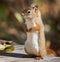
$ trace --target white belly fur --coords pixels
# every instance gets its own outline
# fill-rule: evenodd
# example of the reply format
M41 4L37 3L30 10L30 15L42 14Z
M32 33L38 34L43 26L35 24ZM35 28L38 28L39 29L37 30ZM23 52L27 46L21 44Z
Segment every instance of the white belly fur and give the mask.
M38 42L38 31L34 31L36 32L27 32L27 39L25 43L25 48L27 53L30 54L38 56L39 55L39 51Z

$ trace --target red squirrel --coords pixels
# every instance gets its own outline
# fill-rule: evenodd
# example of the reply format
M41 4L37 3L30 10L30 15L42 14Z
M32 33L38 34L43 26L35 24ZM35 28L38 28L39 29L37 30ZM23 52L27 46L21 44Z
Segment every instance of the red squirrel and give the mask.
M46 49L46 44L45 46L46 42L45 39L44 26L41 16L41 14L40 10L39 10L37 5L33 4L32 5L23 11L22 15L25 20L25 23L27 27L27 40L26 40L24 48L27 54L32 55L34 55L38 57L40 56L41 58L45 58L43 57L47 56L48 52L50 54L51 49L50 51L50 49Z

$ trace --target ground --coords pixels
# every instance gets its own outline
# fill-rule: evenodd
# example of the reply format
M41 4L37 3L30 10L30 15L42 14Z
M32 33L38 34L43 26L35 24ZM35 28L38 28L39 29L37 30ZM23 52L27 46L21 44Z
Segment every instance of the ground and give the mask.
M15 45L15 50L11 53L3 53L5 54L0 53L0 62L60 62L60 58L58 57L47 57L44 59L36 60L35 57L28 56L25 52L24 49L24 45Z

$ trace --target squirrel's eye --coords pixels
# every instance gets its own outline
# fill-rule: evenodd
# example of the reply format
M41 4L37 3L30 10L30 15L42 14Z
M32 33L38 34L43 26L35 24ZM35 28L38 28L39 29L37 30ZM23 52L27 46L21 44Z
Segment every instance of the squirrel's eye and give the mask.
M31 13L29 9L27 12L28 14Z

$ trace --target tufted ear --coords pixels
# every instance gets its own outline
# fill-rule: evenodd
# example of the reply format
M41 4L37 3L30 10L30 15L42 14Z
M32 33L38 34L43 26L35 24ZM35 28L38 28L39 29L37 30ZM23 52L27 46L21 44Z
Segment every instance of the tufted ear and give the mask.
M38 5L34 4L31 5L32 9L35 9L35 12L38 8Z
M38 9L38 5L34 5L36 6L34 7Z
M35 12L38 8L38 5L35 5Z

